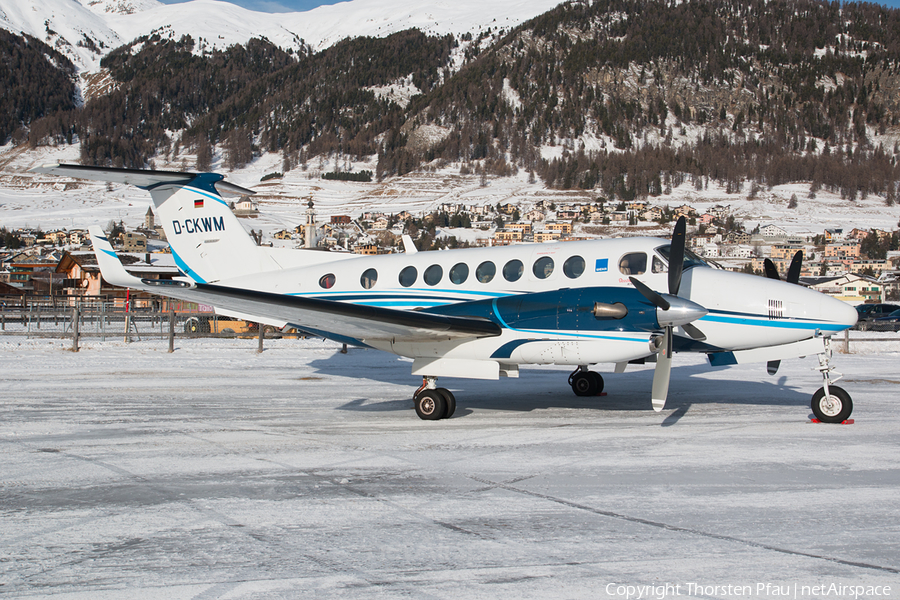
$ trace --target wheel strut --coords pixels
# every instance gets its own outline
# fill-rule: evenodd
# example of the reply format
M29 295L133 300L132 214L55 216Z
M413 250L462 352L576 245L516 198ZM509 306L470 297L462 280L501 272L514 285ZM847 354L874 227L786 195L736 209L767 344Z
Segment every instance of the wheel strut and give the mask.
M812 396L811 408L817 420L827 423L841 423L847 420L852 412L852 399L846 391L833 384L844 376L840 373L834 372L839 376L832 378L831 374L834 369L830 363L832 357L831 338L827 336L824 340L824 351L818 355L819 366L815 369L821 373L823 380L823 386Z

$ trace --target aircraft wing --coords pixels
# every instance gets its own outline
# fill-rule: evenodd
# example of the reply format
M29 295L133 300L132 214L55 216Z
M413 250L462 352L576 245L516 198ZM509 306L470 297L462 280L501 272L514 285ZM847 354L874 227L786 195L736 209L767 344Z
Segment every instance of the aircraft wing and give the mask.
M225 313L232 311L237 314L257 315L260 320L279 325L287 324L312 333L340 341L387 341L405 342L499 336L501 327L488 319L437 315L411 311L402 311L305 297L291 296L260 291L179 280L140 279L127 272L100 227L90 227L90 234L103 278L110 284L149 292L186 301L213 305Z

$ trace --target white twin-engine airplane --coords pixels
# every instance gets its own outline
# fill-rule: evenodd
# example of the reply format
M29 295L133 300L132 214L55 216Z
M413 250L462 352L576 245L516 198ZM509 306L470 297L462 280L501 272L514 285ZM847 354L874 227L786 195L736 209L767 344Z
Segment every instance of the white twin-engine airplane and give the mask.
M618 373L630 362L656 361L651 397L656 412L665 407L673 352L706 353L712 366L764 361L773 375L782 359L817 355L824 384L812 397L812 411L822 422L843 422L852 412L851 398L832 382L830 337L856 323L857 311L844 303L796 284L800 265L799 253L785 283L771 267L767 278L715 269L686 249L684 218L676 224L672 240L644 237L414 253L410 243L405 254L372 256L260 247L250 238L220 194L253 192L228 183L219 174L117 169L55 164L36 167L33 172L130 184L148 190L183 277L170 281L137 278L127 273L100 227L91 227L91 238L103 276L111 284L214 306L217 312L282 328L290 327L347 344L380 349L413 359L412 374L424 378L413 399L422 420L449 418L457 406L453 393L436 385L438 377L489 379L518 376L521 364L555 364L576 366L568 381L578 396L595 396L603 389L604 381L589 365L614 362Z

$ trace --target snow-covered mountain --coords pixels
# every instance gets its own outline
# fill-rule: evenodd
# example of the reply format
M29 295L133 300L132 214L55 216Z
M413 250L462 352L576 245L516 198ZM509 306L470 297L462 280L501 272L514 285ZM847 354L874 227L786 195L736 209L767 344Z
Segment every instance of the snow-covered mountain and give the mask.
M286 13L266 13L251 11L230 3L214 0L193 0L184 3L168 5L152 0L0 0L0 26L15 33L27 33L56 48L71 59L82 73L98 71L100 59L111 50L136 38L153 32L177 38L187 34L199 41L196 49L224 48L233 44L242 44L254 37L264 37L282 48L299 48L304 41L317 51L347 37L368 36L380 37L411 28L438 35L470 32L477 33L490 27L506 29L545 12L558 4L561 0L458 0L451 2L444 0L410 3L403 0L353 0L304 12Z

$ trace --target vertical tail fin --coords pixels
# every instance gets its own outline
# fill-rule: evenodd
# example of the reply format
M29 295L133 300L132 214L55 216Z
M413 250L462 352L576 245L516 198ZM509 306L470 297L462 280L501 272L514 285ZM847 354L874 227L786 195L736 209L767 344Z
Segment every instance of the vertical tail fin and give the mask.
M272 258L251 239L220 194L220 191L247 194L255 192L224 182L221 174L121 169L56 164L33 168L33 172L131 184L149 191L153 200L155 212L163 227L178 267L196 282L207 283L280 268Z

